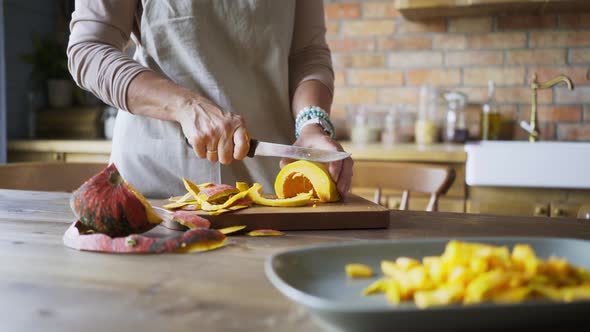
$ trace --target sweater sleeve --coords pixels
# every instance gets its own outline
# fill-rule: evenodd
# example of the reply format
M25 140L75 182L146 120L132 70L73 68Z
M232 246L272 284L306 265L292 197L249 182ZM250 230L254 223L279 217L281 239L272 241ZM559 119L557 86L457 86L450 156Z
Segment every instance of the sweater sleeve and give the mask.
M326 31L324 13L323 1L319 0L297 0L293 34L289 59L289 81L291 95L301 83L310 80L316 80L322 82L333 94L334 86L334 73L332 67L331 54L325 38Z
M127 100L127 93L128 87L133 78L140 73L149 69L138 63L125 54L123 50L129 41L133 25L134 17L137 7L137 0L76 0L70 28L71 32L67 50L69 71L77 84L84 89L89 91L106 103L120 109L128 111Z

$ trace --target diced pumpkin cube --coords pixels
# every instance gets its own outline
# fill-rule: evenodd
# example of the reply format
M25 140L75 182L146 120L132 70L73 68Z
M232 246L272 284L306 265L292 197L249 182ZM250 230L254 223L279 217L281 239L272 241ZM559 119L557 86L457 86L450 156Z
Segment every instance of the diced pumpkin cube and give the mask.
M449 270L448 282L449 284L453 284L466 285L471 281L471 274L470 270L462 266L455 266L450 272Z
M369 295L377 293L383 293L386 291L387 287L387 280L389 279L383 278L378 280L377 280L364 289L362 292L363 295Z
M416 305L420 308L426 308L436 306L447 305L459 301L461 297L463 292L463 288L459 285L448 285L440 287L434 290L426 291L417 291L414 296L414 300Z
M511 258L528 276L532 277L537 273L539 266L540 262L531 246L530 245L518 244L513 249Z
M346 273L349 278L368 278L373 276L373 272L371 268L369 266L362 264L353 263L351 264L346 264L345 269Z
M414 259L406 257L398 257L395 262L397 265L399 267L403 270L407 271L416 266L420 266L420 262Z
M442 259L439 257L424 257L423 263L427 270L430 278L434 283L438 284L442 284L445 276L445 271L444 271Z
M470 269L473 274L480 274L488 271L489 267L488 261L486 259L482 258L476 258L472 260L471 260L469 264Z
M465 304L469 304L478 303L482 302L487 294L491 291L507 283L508 279L502 270L493 270L482 274L478 276L470 282L466 289L464 301Z
M590 284L586 284L584 285L561 288L562 298L565 302L571 302L577 300L590 300Z
M402 271L397 265L395 262L387 260L383 260L382 262L381 260L381 269L383 274L389 277L395 278Z
M385 283L386 285L385 296L387 300L391 303L396 304L400 303L401 299L402 299L401 290L399 284L396 280L392 279L387 279Z
M519 303L525 300L531 291L530 287L520 287L516 288L510 288L496 292L491 296L491 301L498 303Z

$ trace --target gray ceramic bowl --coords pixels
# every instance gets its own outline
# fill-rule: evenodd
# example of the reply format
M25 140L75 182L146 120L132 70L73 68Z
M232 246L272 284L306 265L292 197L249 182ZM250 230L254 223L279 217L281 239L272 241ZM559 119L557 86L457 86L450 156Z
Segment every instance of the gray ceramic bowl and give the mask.
M390 305L383 296L361 296L361 290L378 278L349 280L344 273L344 266L349 263L364 263L379 271L380 260L393 259L399 256L418 258L429 255L440 255L449 239L435 239L394 241L361 241L350 243L302 248L275 254L267 260L265 267L267 277L276 288L293 301L305 307L326 329L348 331L436 331L447 330L516 329L539 327L569 328L582 331L590 321L590 301L580 301L569 303L558 303L546 301L531 301L520 304L485 304L469 306L457 305L424 309L419 309L411 303L403 303L398 306ZM546 258L553 255L566 258L572 263L590 270L590 241L553 238L542 238L481 237L477 238L460 238L460 240L512 246L518 243L531 244L539 257Z

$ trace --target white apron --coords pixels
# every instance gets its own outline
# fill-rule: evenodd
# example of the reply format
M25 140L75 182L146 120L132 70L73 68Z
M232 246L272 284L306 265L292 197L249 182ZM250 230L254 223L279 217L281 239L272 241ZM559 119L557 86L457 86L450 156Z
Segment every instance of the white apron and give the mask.
M260 140L291 144L294 140L294 122L291 115L288 80L288 59L294 23L295 0L143 0L140 26L141 36L134 57L136 61L166 76L175 82L206 96L226 111L243 115L251 136ZM267 192L272 192L274 178L279 170L279 158L258 157L234 162L227 166L197 158L186 142L179 124L135 115L121 110L116 120L111 158L122 174L131 184L148 197L160 198L185 193L181 179L185 177L197 183L208 182L232 184L236 181L260 182Z

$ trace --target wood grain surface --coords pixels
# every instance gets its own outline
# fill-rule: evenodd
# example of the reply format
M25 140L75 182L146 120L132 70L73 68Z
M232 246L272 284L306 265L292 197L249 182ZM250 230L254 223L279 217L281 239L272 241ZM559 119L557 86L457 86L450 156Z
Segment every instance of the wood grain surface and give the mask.
M326 203L319 203L302 207L273 207L253 205L248 208L229 213L211 216L205 211L197 211L196 213L210 220L213 228L220 228L238 225L246 225L248 230L259 229L294 230L352 229L375 228L387 228L389 224L389 210L382 206L355 195L350 195L340 202ZM152 200L152 205L161 206L170 202L161 200Z
M228 245L215 251L194 254L140 255L111 255L75 251L62 246L62 235L74 218L69 209L68 194L56 193L0 190L0 331L287 331L320 331L319 327L305 311L293 304L272 287L264 275L263 266L265 259L275 253L300 246L372 239L397 239L435 237L455 238L465 236L548 236L590 239L590 222L582 220L527 217L488 216L445 213L407 212L391 212L389 229L321 231L288 231L284 237L256 238L241 236L230 237Z

